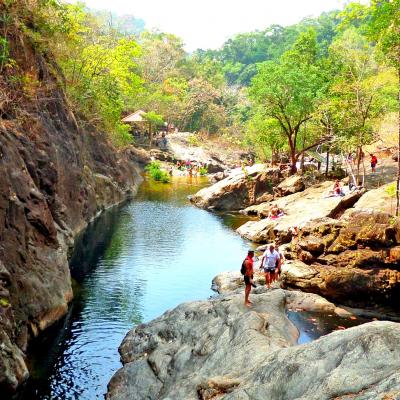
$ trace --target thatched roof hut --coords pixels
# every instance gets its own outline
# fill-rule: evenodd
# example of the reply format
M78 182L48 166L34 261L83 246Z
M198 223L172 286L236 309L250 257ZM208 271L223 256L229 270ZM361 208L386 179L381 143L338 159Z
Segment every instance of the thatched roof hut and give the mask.
M122 119L122 122L139 123L146 122L146 121L143 116L146 114L145 111L141 110L139 110L129 115Z

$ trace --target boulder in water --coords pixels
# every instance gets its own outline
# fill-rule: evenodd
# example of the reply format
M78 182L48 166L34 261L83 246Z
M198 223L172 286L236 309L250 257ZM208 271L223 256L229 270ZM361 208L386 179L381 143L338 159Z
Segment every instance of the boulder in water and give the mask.
M259 203L264 199L261 197L267 193L271 194L273 186L279 182L281 178L279 169L275 168L266 168L264 164L256 164L251 167L246 167L244 171L240 168L231 171L230 175L226 178L209 187L202 189L190 198L191 202L201 208L216 210L239 210L250 205Z

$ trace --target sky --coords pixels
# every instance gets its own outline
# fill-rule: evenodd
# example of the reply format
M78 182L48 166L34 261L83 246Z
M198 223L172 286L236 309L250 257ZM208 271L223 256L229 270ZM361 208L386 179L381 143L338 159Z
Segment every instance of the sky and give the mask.
M110 0L83 0L90 8L102 10L110 10L122 14L131 14L144 20L146 24L146 29L154 28L166 32L175 34L183 39L187 51L192 51L198 48L210 48L215 49L219 47L228 39L238 33L264 29L271 24L289 25L298 22L303 18L310 16L317 16L324 11L342 8L349 0ZM367 0L360 0L365 4ZM69 0L73 2L77 0Z

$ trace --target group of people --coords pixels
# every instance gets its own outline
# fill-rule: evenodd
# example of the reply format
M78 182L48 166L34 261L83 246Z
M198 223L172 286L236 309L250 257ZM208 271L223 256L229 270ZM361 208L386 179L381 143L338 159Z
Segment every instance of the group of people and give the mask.
M265 277L265 282L268 289L270 289L273 282L280 278L280 273L281 265L283 258L282 254L276 249L274 244L270 244L267 248L263 254L260 266L260 269L264 271ZM245 294L245 306L250 307L252 303L249 299L249 297L251 290L251 286L256 287L253 280L254 276L254 250L249 250L246 258L243 263L244 270Z
M370 153L370 164L372 173L376 173L376 167L378 163L378 159L376 155L372 153ZM347 157L347 161L350 163L356 164L357 162L357 157L355 153L349 153ZM364 160L365 156L365 154L362 150L360 154L360 159L361 161Z
M192 176L197 177L195 176L200 176L202 168L203 169L207 167L201 162L190 161L189 159L185 161L179 161L179 159L176 163L176 168L179 172L179 175Z

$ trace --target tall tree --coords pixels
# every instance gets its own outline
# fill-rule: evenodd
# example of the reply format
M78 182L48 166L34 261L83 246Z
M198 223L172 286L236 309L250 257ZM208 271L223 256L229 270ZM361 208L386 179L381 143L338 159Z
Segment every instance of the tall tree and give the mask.
M314 29L301 34L291 49L283 54L279 62L268 62L261 64L258 73L253 80L250 90L250 95L256 103L263 106L267 117L275 119L281 128L281 132L287 139L290 156L292 173L296 171L296 163L300 156L306 151L323 142L326 137L312 138L309 144L299 149L299 137L301 129L307 121L312 118L318 102L323 95L326 84L317 59L317 50L316 35Z
M398 86L397 98L398 124L398 145L397 154L398 166L396 190L396 215L399 215L400 209L400 0L372 0L369 18L370 25L369 35L377 41L379 47L386 57L387 61L396 68L397 72Z
M334 41L330 48L330 54L332 65L336 71L330 90L332 110L338 125L338 131L342 137L346 147L357 148L357 180L360 180L360 167L363 153L362 148L373 140L373 123L386 109L387 103L385 93L385 88L387 84L386 71L376 62L373 49L364 37L357 32L355 28L350 28Z

